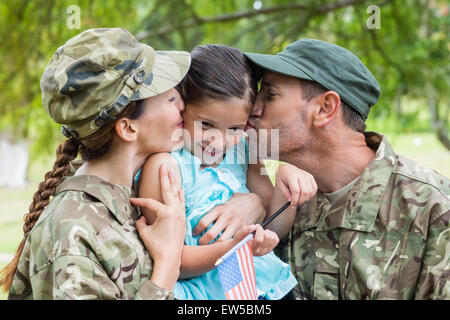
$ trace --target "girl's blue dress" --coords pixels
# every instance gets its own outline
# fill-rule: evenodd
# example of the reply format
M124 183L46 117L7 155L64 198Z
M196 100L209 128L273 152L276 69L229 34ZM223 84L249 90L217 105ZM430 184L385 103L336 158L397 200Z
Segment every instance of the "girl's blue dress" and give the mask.
M187 230L185 238L185 245L198 245L198 240L203 234L193 237L192 231L202 217L216 206L225 203L235 192L242 193L250 193L246 186L248 161L248 144L244 136L233 149L227 152L222 162L217 166L200 169L201 160L183 148L171 153L178 163L182 178L182 187L185 193L186 205L186 220ZM273 252L260 257L254 257L254 263L257 289L261 299L281 299L298 283L292 274L288 265L280 260ZM196 277L179 281L175 285L174 292L175 298L185 300L200 300L204 299L219 300L226 299L220 283L217 268Z

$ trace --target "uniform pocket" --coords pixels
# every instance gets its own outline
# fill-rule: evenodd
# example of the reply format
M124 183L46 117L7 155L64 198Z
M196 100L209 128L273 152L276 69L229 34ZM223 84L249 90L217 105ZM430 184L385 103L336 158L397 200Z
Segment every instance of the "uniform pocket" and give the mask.
M335 300L339 299L339 285L340 277L339 272L340 270L338 244L337 239L339 239L339 233L334 229L333 231L329 231L325 234L318 235L319 240L315 245L315 249L314 256L315 256L313 292L312 293L314 299L323 300Z
M313 295L315 299L322 300L339 300L339 273L322 273L316 272L314 275L314 288Z
M411 299L413 293L416 285L420 269L424 246L424 240L415 233L390 231L382 233L375 232L367 233L360 233L357 238L353 241L351 247L351 261L346 281L349 289L346 292L346 297L352 299Z

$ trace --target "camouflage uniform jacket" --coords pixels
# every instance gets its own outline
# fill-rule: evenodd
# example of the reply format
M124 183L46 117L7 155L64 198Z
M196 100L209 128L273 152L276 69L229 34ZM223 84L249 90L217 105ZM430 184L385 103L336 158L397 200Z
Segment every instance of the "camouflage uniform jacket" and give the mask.
M369 146L376 151L376 156L365 169L358 180L349 191L332 205L328 201L320 191L312 200L299 207L295 223L290 233L280 244L282 257L291 265L292 270L298 281L294 294L297 299L450 299L450 227L450 181L432 170L394 153L386 138L376 133L366 133L366 140Z
M152 261L138 235L135 225L138 215L129 202L132 191L129 187L108 183L95 176L81 175L66 178L57 188L54 198L41 215L38 221L28 236L10 292L9 299L173 299L173 293L157 286L149 280L152 272Z

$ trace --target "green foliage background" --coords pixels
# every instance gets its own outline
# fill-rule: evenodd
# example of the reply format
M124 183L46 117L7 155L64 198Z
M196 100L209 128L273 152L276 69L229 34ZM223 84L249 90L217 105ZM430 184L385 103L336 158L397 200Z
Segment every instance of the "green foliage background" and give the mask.
M32 161L52 152L63 137L60 133L60 126L54 123L45 113L42 107L39 80L45 66L56 49L73 36L86 29L97 27L122 27L128 29L140 39L157 49L192 50L196 45L208 43L220 43L234 46L244 51L275 53L283 49L288 43L305 37L316 38L336 43L349 49L361 58L379 81L382 91L379 103L372 109L368 122L368 129L395 133L425 131L432 131L446 148L450 149L448 133L450 124L449 91L449 69L448 59L450 48L448 37L450 27L449 6L446 0L387 0L378 2L361 0L260 0L261 8L255 11L253 0L89 0L13 0L0 2L0 36L2 40L0 51L0 132L11 132L17 139L25 137L30 141ZM367 7L374 4L380 8L380 29L369 30L366 24L371 14ZM71 4L80 7L81 29L70 29L66 23L72 14L67 11Z

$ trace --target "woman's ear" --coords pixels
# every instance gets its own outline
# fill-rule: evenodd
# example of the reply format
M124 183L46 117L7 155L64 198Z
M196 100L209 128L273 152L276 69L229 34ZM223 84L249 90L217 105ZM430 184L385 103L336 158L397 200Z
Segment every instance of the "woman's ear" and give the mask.
M121 139L125 141L130 142L137 140L137 133L138 131L136 123L134 120L125 117L121 117L123 118L118 119L115 124L115 130L117 134Z
M334 117L338 112L340 108L341 102L339 95L333 91L328 91L323 94L317 97L317 102L316 102L318 106L316 114L314 115L313 124L317 127L322 127L328 124Z

